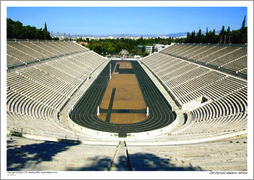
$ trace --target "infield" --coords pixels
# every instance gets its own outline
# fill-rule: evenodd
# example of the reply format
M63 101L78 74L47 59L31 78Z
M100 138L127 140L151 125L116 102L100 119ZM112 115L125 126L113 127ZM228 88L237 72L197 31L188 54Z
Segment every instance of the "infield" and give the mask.
M101 103L100 106L100 110L108 113L101 113L98 117L102 120L112 123L123 124L136 123L144 120L149 116L146 116L146 107L147 107L145 102L135 74L132 67L131 62L117 62L112 73L111 78L109 82ZM134 111L132 110L140 110L135 113L129 113Z

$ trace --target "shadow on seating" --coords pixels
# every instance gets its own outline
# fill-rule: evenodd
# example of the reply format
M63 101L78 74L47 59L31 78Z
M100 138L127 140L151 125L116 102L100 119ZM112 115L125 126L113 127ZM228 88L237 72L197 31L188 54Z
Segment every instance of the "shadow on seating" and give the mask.
M124 156L120 156L112 160L113 156L105 156L103 153L103 146L101 150L101 154L95 154L83 153L83 155L80 154L80 158L72 159L71 155L78 156L78 155L71 151L61 157L62 159L55 160L54 157L58 154L69 150L73 146L79 145L79 143L55 142L46 141L37 143L30 144L18 145L12 144L15 140L7 140L7 171L43 171L47 170L66 171L111 171L109 170L118 171L202 171L201 167L193 167L189 164L184 164L184 167L178 164L178 165L174 163L174 160L168 157L159 157L153 154L149 153L141 153L129 154L129 159ZM49 169L53 163L56 166L55 169Z
M42 142L44 143L38 143L22 145L17 145L9 144L14 141L16 140L8 140L7 143L7 171L23 171L27 169L40 171L36 165L46 161L48 162L52 161L53 157L57 154L62 152L68 150L70 146L75 146L79 144L79 143L62 143L47 141ZM35 169L32 168L35 167Z
M114 171L201 171L203 170L199 167L194 167L188 164L188 165L184 167L178 166L173 163L171 163L171 159L167 158L161 158L153 154L144 153L144 154L140 153L136 153L129 156L130 158L130 163L126 163L126 157L124 156L120 156L118 160L117 159L113 160L119 163L115 163L114 167L107 167L110 169L107 169L107 170L114 169ZM98 156L91 159L92 161L97 162L87 167L77 168L67 168L66 171L97 171L106 170L105 168L105 167L109 165L110 158L106 157L101 159Z
M147 153L137 153L129 155L130 159L130 163L133 171L201 171L203 170L199 167L194 167L189 164L185 164L184 166L178 165L177 166L174 162L173 163L171 158L165 156L165 159L164 157L162 158L157 156L153 154Z

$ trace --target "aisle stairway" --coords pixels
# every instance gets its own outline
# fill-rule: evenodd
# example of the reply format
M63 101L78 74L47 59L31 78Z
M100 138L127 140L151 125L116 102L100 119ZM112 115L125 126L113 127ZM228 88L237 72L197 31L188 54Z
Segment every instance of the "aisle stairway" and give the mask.
M110 170L111 171L130 171L131 169L129 162L128 152L126 148L126 143L122 141L120 141L118 147L116 151L115 157L114 157L112 166Z

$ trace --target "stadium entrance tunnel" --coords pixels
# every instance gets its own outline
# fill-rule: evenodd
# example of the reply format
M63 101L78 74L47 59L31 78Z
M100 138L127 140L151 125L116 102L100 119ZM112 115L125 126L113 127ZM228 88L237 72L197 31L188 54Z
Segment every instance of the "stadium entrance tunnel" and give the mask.
M119 137L127 137L127 134L150 131L163 128L171 124L175 120L175 116L171 110L171 107L146 73L137 61L117 61L111 60L101 72L99 75L75 105L73 109L69 114L69 116L72 121L80 126L97 131L113 133L117 133Z

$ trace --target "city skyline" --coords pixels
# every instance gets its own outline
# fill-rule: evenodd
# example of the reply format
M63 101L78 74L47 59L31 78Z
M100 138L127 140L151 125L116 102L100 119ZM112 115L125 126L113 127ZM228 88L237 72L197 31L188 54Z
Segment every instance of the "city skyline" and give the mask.
M92 35L97 36L101 35L124 34L136 34L140 35L153 34L162 34L164 35L173 33L198 31L200 29L205 32L208 27L209 31L215 29L216 31L221 30L222 26L228 27L232 30L240 29L245 15L246 17L246 27L248 23L247 6L237 7L188 7L158 7L154 6L144 7L126 7L122 6L116 7L96 7L94 6L86 7L20 7L7 6L6 11L7 18L10 18L15 21L20 21L25 26L29 25L39 28L44 28L45 21L49 31L74 35L82 34L83 35Z

